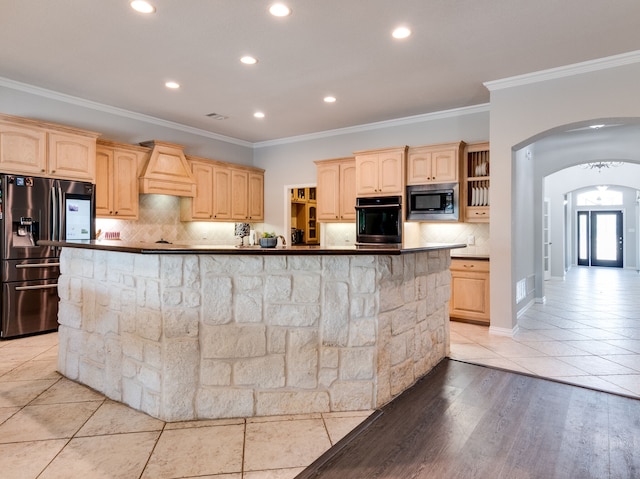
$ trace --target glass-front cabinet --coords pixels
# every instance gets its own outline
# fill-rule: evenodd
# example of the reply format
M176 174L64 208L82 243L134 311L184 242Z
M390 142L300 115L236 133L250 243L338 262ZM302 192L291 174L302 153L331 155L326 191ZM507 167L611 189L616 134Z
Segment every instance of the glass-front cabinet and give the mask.
M293 188L290 190L291 202L291 244L297 244L301 243L308 244L317 244L319 241L319 225L317 221L317 191L315 187L305 187L301 188Z

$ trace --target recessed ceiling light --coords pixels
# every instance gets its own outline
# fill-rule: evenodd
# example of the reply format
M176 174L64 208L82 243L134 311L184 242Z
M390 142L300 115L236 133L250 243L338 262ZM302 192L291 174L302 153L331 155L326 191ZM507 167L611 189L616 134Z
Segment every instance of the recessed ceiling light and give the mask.
M141 13L155 13L156 10L154 6L148 2L144 0L134 0L130 2L131 7L135 10Z
M252 65L257 63L258 61L257 59L251 56L244 56L239 60L243 63L248 65Z
M403 39L408 37L411 35L411 31L408 27L402 26L393 30L392 35L394 38L399 39Z
M602 124L597 124L593 125L590 125L590 128L595 129L599 129L604 127L606 125Z
M172 89L176 89L180 88L180 84L174 81L167 81L165 84L166 87Z
M255 118L260 118L260 119L265 117L265 114L263 112L257 111L259 112L255 112L254 115Z
M284 4L280 3L275 3L277 4L273 4L269 9L269 11L273 16L282 17L289 16L292 12L290 8Z
M331 96L327 96L324 98L324 102L329 103L335 103L337 101L335 97Z

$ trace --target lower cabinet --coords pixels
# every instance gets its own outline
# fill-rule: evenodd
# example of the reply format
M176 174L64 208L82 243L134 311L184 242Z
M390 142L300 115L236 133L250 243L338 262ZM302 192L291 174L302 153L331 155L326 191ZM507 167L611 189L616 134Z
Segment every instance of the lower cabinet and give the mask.
M451 294L449 312L451 319L484 324L489 324L490 320L490 264L488 260L471 260L452 258L451 263Z

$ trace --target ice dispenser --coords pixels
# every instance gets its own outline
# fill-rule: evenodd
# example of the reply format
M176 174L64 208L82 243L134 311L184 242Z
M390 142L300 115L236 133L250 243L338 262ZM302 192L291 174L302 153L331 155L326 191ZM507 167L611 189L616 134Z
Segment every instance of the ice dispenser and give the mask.
M31 247L36 246L36 240L38 237L38 222L29 217L20 216L18 221L14 221L14 230L13 247Z

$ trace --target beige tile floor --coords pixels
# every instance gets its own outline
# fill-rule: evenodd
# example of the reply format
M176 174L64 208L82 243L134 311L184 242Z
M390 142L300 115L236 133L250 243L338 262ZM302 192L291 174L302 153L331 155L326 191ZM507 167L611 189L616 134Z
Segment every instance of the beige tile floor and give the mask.
M56 372L57 350L57 333L0 342L0 478L5 479L134 479L165 479L197 477L201 479L286 479L294 477L373 412L334 413L297 416L166 423L108 399L88 388L63 378Z
M573 267L567 274L565 280L553 279L545 282L546 303L534 305L519 318L519 330L513 338L488 334L488 327L451 321L451 358L535 375L606 391L640 398L640 276L637 271L617 268Z

